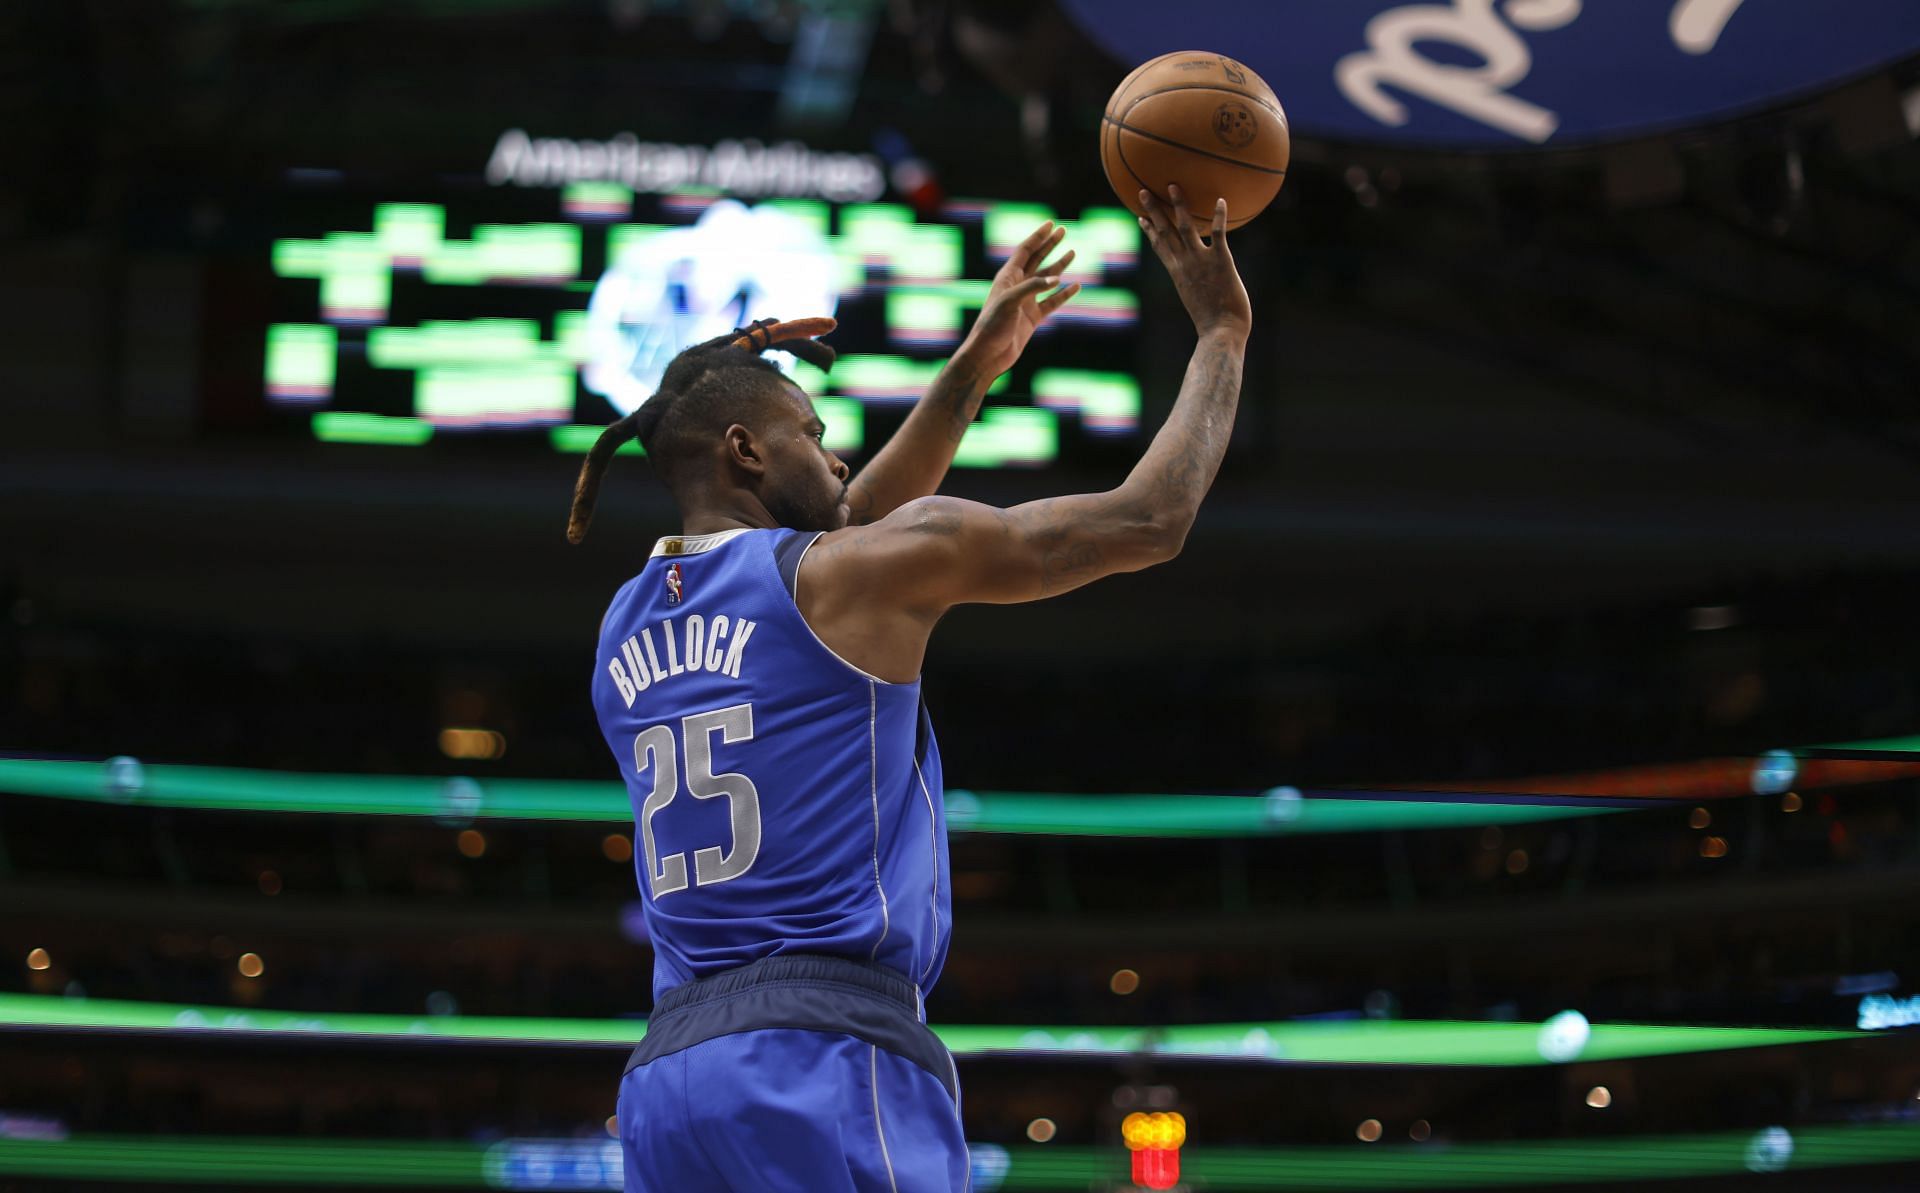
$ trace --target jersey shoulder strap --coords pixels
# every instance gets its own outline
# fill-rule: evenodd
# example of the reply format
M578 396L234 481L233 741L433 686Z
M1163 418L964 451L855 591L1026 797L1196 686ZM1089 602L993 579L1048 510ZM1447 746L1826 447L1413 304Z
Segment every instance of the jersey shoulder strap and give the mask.
M795 531L787 534L774 546L773 553L780 576L790 598L797 600L797 571L804 553L823 532L810 533Z

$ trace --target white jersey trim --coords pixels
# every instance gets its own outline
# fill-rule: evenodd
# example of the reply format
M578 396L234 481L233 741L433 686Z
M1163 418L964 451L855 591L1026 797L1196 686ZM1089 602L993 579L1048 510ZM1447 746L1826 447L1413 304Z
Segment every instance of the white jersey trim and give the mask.
M877 961L877 955L890 932L890 915L888 902L882 879L878 854L881 832L881 821L877 792L877 687L870 683L870 780L874 830L873 871L883 917L882 931L870 954L870 961Z
M939 856L938 849L937 820L932 798L916 756L913 760L914 771L923 795L929 815L932 862L932 882L930 904L933 930L927 962L920 975L920 982L924 982L931 971L938 955L937 949L940 926L938 907L939 879L938 870Z
M650 553L650 558L670 556L676 557L702 553L716 549L738 536L748 532L746 527L695 536L667 536L658 540Z
M885 1135L881 1114L881 1100L878 1093L877 1082L877 1046L870 1045L870 1082L877 1135L888 1176L891 1193L898 1193L898 1187Z
M868 961L879 961L879 947L887 942L887 934L893 931L893 916L887 912L887 887L879 878L879 688L869 683L866 687L866 742L868 746L868 773L874 792L874 889L879 892L879 938L874 943L874 951L865 956Z

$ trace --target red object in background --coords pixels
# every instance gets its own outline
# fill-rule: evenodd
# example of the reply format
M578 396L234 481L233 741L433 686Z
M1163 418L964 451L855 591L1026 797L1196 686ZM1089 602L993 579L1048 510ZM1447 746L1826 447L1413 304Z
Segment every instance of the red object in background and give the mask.
M1154 1190L1172 1189L1179 1182L1179 1150L1186 1138L1185 1118L1177 1113L1136 1113L1127 1116L1122 1125L1123 1140L1131 1153L1132 1179L1135 1185Z
M1135 1184L1148 1189L1163 1190L1172 1188L1179 1180L1179 1149L1146 1148L1132 1152L1132 1178Z

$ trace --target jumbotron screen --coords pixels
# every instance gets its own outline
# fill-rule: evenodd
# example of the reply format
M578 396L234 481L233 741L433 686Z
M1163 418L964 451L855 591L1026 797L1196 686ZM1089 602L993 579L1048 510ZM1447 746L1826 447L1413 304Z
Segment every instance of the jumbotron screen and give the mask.
M1070 215L1027 201L949 200L928 214L897 203L788 198L743 200L705 189L646 195L612 182L583 182L544 191L473 190L436 200L296 193L284 203L272 252L275 294L265 353L265 393L278 422L304 427L321 440L417 445L453 437L530 440L544 450L583 452L603 426L650 397L667 362L684 347L762 317L835 316L839 361L829 375L780 353L775 358L817 401L831 449L852 454L882 442L959 343L1011 249L1044 219L1065 223L1081 292L1044 327L1017 366L994 385L955 462L971 468L1040 467L1139 434L1141 400L1134 359L1140 233L1132 215L1118 207L1094 207Z

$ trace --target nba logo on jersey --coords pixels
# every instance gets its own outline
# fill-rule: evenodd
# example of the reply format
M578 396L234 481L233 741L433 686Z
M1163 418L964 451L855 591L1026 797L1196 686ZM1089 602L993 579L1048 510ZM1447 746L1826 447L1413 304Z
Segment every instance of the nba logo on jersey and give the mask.
M668 605L676 605L681 602L683 594L683 579L680 565L676 562L670 565L666 573L667 601Z

